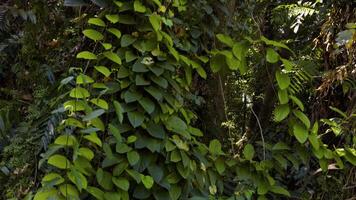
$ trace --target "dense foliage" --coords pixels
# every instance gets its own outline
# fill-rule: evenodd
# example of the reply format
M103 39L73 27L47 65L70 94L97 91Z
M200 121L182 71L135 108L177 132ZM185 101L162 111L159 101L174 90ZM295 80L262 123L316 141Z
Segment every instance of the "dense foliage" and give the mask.
M125 1L107 0L23 1L11 0L0 6L0 107L0 147L1 155L0 194L3 199L174 199L346 199L355 196L356 137L355 133L356 87L356 4L351 1L265 1L207 0L187 1L135 0Z

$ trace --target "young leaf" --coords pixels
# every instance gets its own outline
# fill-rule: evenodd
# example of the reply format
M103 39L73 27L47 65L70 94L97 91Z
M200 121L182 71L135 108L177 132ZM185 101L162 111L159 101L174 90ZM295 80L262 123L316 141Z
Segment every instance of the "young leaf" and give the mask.
M93 60L97 59L97 56L94 54L88 51L83 51L79 53L78 53L76 57L77 58L82 59Z
M119 22L119 15L115 14L111 15L105 15L105 18L110 21L110 22L114 24L118 22Z
M93 83L94 81L92 78L86 75L82 74L81 74L77 76L76 81L77 84L86 84Z
M155 14L151 14L149 17L149 20L154 30L157 31L160 29L161 23L161 17L159 15Z
M308 131L303 127L304 126L298 123L295 123L293 127L293 131L294 135L299 142L303 144L304 143L305 143L308 138Z
M109 28L108 30L107 28L108 32L109 32L116 36L119 40L121 36L121 31L115 28Z
M140 155L135 151L131 151L127 153L127 158L131 166L132 164L132 166L135 165L140 159Z
M279 58L279 54L274 50L271 48L267 48L266 56L266 60L270 63L274 63L278 62Z
M310 127L310 121L308 117L302 112L298 110L294 110L293 113L296 117L302 121L308 130Z
M222 34L217 34L216 36L219 41L230 47L233 47L234 43L234 42L230 36Z
M274 113L274 121L279 122L286 118L289 114L290 113L290 109L288 105L289 104L282 104L284 105L279 105L275 108Z
M54 155L48 158L48 164L52 165L60 169L67 169L71 167L71 164L69 160L65 157L61 155L57 154Z
M85 29L84 31L83 29L83 34L87 37L95 41L98 41L103 39L104 38L103 34L102 34L99 32L93 29Z
M103 55L112 61L120 65L122 64L121 59L117 54L111 51L106 51L108 52L104 52Z
M128 191L130 185L129 181L125 178L119 177L120 178L113 177L112 180L115 185L119 188L125 191Z
M140 0L135 0L134 3L134 11L142 13L146 12L146 7L142 4Z
M75 98L86 98L90 96L90 95L89 91L85 89L80 87L75 87L77 88L73 88L70 93L70 97Z
M99 18L90 18L88 21L89 24L92 24L98 26L105 27L106 25L104 21Z
M244 156L246 159L251 161L253 159L255 152L254 148L251 144L247 144L244 148L243 152Z
M152 188L152 187L154 183L154 181L152 177L147 175L142 175L141 173L141 180L145 187L148 189Z
M284 89L288 88L290 84L290 79L288 75L289 74L283 73L279 70L277 70L276 73L276 78L279 88L283 90Z

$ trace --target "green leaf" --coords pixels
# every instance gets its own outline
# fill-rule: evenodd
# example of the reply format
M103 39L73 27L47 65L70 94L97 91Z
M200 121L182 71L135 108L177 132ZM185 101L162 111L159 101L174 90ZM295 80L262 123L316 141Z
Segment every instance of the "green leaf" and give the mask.
M95 81L90 77L88 76L83 74L79 74L76 79L76 83L79 84L87 84L92 83Z
M176 185L172 185L169 190L169 194L172 200L178 200L181 195L182 190L181 187L182 186Z
M105 15L105 18L110 21L110 22L114 24L118 22L119 22L119 15L115 14L110 14L112 15Z
M130 164L130 165L134 166L133 165L137 164L137 163L140 159L140 155L136 152L138 151L131 151L127 153L127 158Z
M63 105L65 109L65 110L69 110L73 112L76 111L82 111L86 109L86 105L83 101L79 100L68 100L70 101L66 101Z
M103 66L95 66L94 68L99 72L105 76L105 77L109 77L111 74L111 72L107 67Z
M303 144L304 143L305 143L308 138L308 132L304 127L304 126L298 123L295 123L293 127L293 131L294 135L299 142Z
M48 158L48 164L52 165L60 169L67 169L71 167L71 164L69 160L65 157L61 155L57 154L54 155Z
M126 34L122 36L121 39L121 43L120 41L121 47L126 47L132 44L136 41L136 37L135 39L133 36Z
M79 52L76 57L76 58L81 59L93 60L97 59L97 56L94 54L88 51L81 51L83 52Z
M274 185L273 187L272 185L270 189L273 193L280 194L290 197L290 195L289 191L280 186Z
M83 174L78 171L74 169L71 170L71 171L67 173L68 178L76 185L79 190L80 193L83 190L81 189L86 189L88 185L87 179L86 178Z
M65 181L63 177L60 174L56 173L50 173L46 175L42 178L41 184L44 186L49 183L52 185L58 185L64 182Z
M128 118L132 126L135 128L139 127L143 122L144 120L144 115L142 113L135 111L131 112L128 112Z
M201 67L196 68L197 73L201 76L199 77L201 77L205 79L207 78L207 74L203 67L199 66Z
M163 126L158 124L153 123L149 123L148 125L147 123L147 129L148 133L154 137L161 139L164 139L165 137L165 132Z
M107 102L106 101L102 99L97 98L95 99L91 99L90 102L94 104L103 109L108 110L109 106Z
M279 88L283 90L284 89L288 88L290 84L290 80L289 76L285 73L283 73L279 70L277 70L276 73L276 77Z
M216 54L218 55L213 56L210 61L210 66L213 73L215 73L219 71L220 71L220 70L225 63L226 62L225 60L225 56L220 54Z
M112 44L108 43L102 43L102 47L103 46L105 50L108 50L112 48Z
M286 71L292 71L293 69L293 63L290 61L286 59L280 58L283 64Z
M140 93L136 91L127 90L124 94L124 98L126 103L129 103L137 101L141 99L143 95Z
M38 190L34 198L34 200L41 200L56 199L60 199L60 197L58 195L58 191L54 188L49 188L51 189L45 188L40 188L42 189Z
M135 82L137 86L143 86L150 85L150 82L144 79L143 75L139 74L137 76L136 74Z
M118 78L120 79L128 77L130 74L128 69L123 66L122 65L119 69L118 74Z
M272 150L290 150L290 148L286 143L282 142L279 142L275 144L272 148Z
M143 13L146 12L146 7L142 4L140 0L135 0L134 3L134 11L137 12Z
M88 148L84 147L80 148L78 151L78 155L82 156L88 160L91 161L94 157L94 152Z
M279 101L281 104L285 104L289 102L289 98L287 90L286 89L284 90L278 90L278 95Z
M71 126L75 127L84 128L84 125L78 120L73 118L69 118L65 120L65 125L67 126Z
M161 17L159 15L155 14L151 14L149 17L149 20L154 30L157 31L160 29L161 23Z
M271 48L267 48L266 56L266 60L270 63L274 63L278 62L279 58L279 54Z
M127 140L128 145L129 144L135 142L137 139L138 138L134 135L132 135L128 137Z
M140 177L141 175L141 180L145 187L145 188L149 189L152 188L152 187L154 183L154 181L152 177L148 175L142 175L141 173Z
M275 108L274 113L274 121L279 122L283 120L289 115L290 111L289 105L287 104L282 104L284 105L279 105Z
M116 146L116 152L121 154L126 153L132 150L133 149L126 144L124 143L117 143Z
M62 135L60 136L56 139L54 143L60 145L68 146L72 146L76 144L77 142L76 138L72 135Z
M298 110L294 110L293 113L297 118L301 120L306 127L308 129L309 129L311 125L310 126L310 121L308 117L302 112Z
M124 111L123 108L122 108L120 103L114 100L113 102L116 114L118 118L120 123L124 122L123 121L123 115Z
M108 32L109 32L116 36L119 40L121 36L121 31L115 28L109 28L108 30L107 28Z
M128 191L130 186L130 184L128 180L126 178L120 177L119 178L113 177L112 180L115 185L119 188L125 191Z
M153 164L151 164L147 167L148 171L153 178L156 183L162 182L161 181L164 176L163 168L160 166Z
M155 110L155 106L154 102L149 99L150 98L144 97L139 100L139 104L147 111L147 113L151 114Z
M221 143L216 139L214 139L210 141L209 146L209 152L214 155L222 155L224 154L221 148L222 148Z
M82 33L87 37L92 40L96 41L103 40L104 38L103 34L102 34L99 32L93 29L84 29Z
M68 184L62 184L59 188L60 191L64 197L67 197L67 199L79 199L79 193L76 188L76 187L72 186L74 185Z
M126 62L130 62L138 58L137 57L132 51L126 51L125 54L125 58Z
M347 117L346 113L335 107L329 106L330 109L339 114L344 118L346 119Z
M86 190L93 196L98 200L104 200L104 192L101 190L95 187L88 186Z
M233 47L234 42L230 36L222 34L217 34L216 36L219 41L230 47Z
M102 143L101 141L98 137L96 133L94 133L96 132L92 133L89 135L85 135L84 138L90 141L95 144L96 144L101 147L102 147Z
M105 200L118 200L122 199L120 194L117 192L105 192L104 197Z
M246 159L251 161L253 159L255 152L254 148L251 144L247 144L244 148L243 152L244 156Z
M121 59L116 53L109 51L105 52L102 54L107 58L116 63L120 65L122 64Z
M290 95L289 97L303 112L304 110L304 106L302 102L296 97L292 95Z
M95 110L91 112L83 117L83 121L89 121L98 117L105 113L105 110L101 109L96 109L98 110Z
M225 162L223 158L221 157L219 157L216 161L215 159L214 165L215 163L215 167L217 171L220 175L224 175L223 174L225 170Z
M77 88L73 88L70 93L70 97L75 98L86 98L90 96L90 92L89 94L88 90L85 89L80 87L75 87Z
M88 21L89 24L92 24L98 26L105 27L106 25L104 21L102 19L98 18L90 18Z
M112 174L103 170L104 169L99 168L96 173L96 179L100 186L101 186L106 190L112 190L113 186L112 179Z
M173 116L169 117L165 124L168 130L169 130L173 131L177 133L181 133L187 130L187 128L188 128L186 124L183 120L176 116Z
M263 36L261 36L261 40L267 44L268 45L272 45L272 46L284 48L292 52L292 51L289 47L282 43L277 41L271 40L268 39Z

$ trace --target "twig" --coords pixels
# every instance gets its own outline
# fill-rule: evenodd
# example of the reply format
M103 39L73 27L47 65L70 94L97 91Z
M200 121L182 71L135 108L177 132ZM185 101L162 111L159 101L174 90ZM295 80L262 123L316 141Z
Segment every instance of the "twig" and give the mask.
M260 131L261 138L262 142L263 150L263 160L267 159L266 158L266 153L265 142L263 134L263 131L258 117L254 111L252 107L251 106L251 110L257 121Z

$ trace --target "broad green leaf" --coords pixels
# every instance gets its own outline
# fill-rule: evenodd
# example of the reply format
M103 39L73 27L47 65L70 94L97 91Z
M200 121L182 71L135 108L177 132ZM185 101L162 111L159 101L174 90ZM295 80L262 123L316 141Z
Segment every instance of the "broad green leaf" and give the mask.
M201 77L205 79L207 78L207 74L203 67L199 66L201 67L196 68L197 73L201 76L199 77Z
M203 135L202 131L198 129L193 127L189 127L188 129L191 134L199 137L203 136Z
M98 26L105 27L106 25L104 21L102 19L98 18L90 18L88 21L89 24L92 24Z
M225 60L225 56L220 54L216 54L218 55L213 56L210 61L210 67L213 73L219 72L222 67L223 66L224 66L226 61Z
M144 115L142 113L135 111L131 112L128 112L128 118L132 126L135 128L139 127L143 122L144 120Z
M126 51L125 54L125 58L126 62L130 62L136 59L137 59L137 55L136 55L131 51Z
M285 104L289 102L289 98L288 94L287 89L281 90L280 88L278 91L278 96L280 104Z
M103 109L107 110L109 109L109 105L108 104L105 100L97 98L95 99L91 99L90 102L94 104Z
M127 158L130 164L130 165L134 166L133 165L137 164L137 163L140 159L140 155L136 152L138 151L131 151L127 153Z
M136 74L135 82L137 86L143 86L150 85L150 81L145 80L143 76L144 75L139 74L137 76Z
M103 46L105 50L108 50L112 48L112 44L108 43L102 43L102 47Z
M284 89L288 88L290 84L290 79L288 75L289 74L283 73L279 70L277 70L276 73L276 78L279 88L283 90Z
M135 142L137 139L138 138L134 135L132 135L128 137L127 140L128 145L129 144Z
M230 36L223 34L217 34L216 36L219 41L230 47L233 47L234 42Z
M209 152L214 155L222 155L224 154L221 148L222 148L220 141L216 140L218 139L214 139L210 141L209 146Z
M48 164L52 165L60 169L67 169L71 167L71 164L69 160L65 157L61 155L57 154L56 154L49 157L48 162Z
M119 69L118 74L118 78L120 79L128 77L130 74L129 70L127 68L123 66L122 65Z
M121 59L117 54L111 51L106 51L108 52L104 52L103 55L107 58L116 63L120 65L122 64Z
M119 40L121 36L121 31L115 28L110 28L106 30L111 33L117 37Z
M76 83L79 84L87 84L92 83L95 81L90 77L88 76L83 74L79 74L76 79Z
M77 142L76 138L72 135L62 135L58 137L57 138L54 143L60 145L68 146L72 146L76 144Z
M125 178L121 177L117 178L118 177L113 177L112 180L115 185L119 188L125 191L129 191L128 190L130 186L130 185L129 181Z
M317 150L318 150L320 146L317 134L312 133L312 135L311 133L308 137L310 143L316 151Z
M147 168L149 173L153 178L156 183L162 182L161 181L164 176L163 168L160 166L154 164L150 164Z
M86 98L90 96L90 95L89 91L85 89L80 87L75 87L77 88L73 88L70 93L70 97L75 98Z
M280 186L274 185L273 187L272 185L270 189L273 193L280 194L290 197L290 195L289 191Z
M83 52L79 52L76 57L77 58L82 59L93 60L97 59L97 56L94 54L88 51L81 51Z
M279 54L271 48L267 48L266 55L266 60L270 63L274 63L278 62L279 58Z
M309 129L311 125L310 126L310 121L308 117L302 112L298 110L294 110L293 113L297 118L301 120L306 127L308 129Z
M115 14L111 14L109 15L105 15L105 18L109 21L114 24L118 22L119 22L119 15Z
M78 120L73 118L69 118L65 120L65 125L67 126L71 126L75 127L84 128L84 125Z
M239 69L240 65L241 62L235 58L234 57L232 58L226 58L226 62L230 70L235 70Z
M303 111L304 111L304 106L302 102L296 97L292 95L289 96L289 97L293 102L294 103Z
M290 111L289 105L287 104L282 104L284 105L279 105L275 108L274 113L274 121L279 122L283 120L289 115Z
M100 139L99 138L96 133L92 133L89 135L85 135L84 138L90 141L95 144L96 144L101 147L102 147L102 143Z
M160 90L155 87L151 86L143 88L158 101L161 101L163 97L163 96Z
M104 38L103 34L102 34L99 32L93 29L85 29L84 31L83 29L83 34L90 39L91 39L95 41L103 40Z
M124 143L117 143L116 146L116 152L121 154L126 153L132 150L133 149L126 144Z
M112 174L103 170L104 169L99 168L96 173L96 179L100 186L106 190L112 190L113 186L112 179Z
M141 180L145 187L145 188L149 189L152 188L152 187L154 183L154 181L152 177L148 175L142 175L141 173Z
M104 197L105 200L118 200L122 199L120 193L116 192L105 192Z
M169 190L169 194L172 200L178 200L181 195L182 190L180 185L172 185Z
M72 182L76 185L79 190L80 193L83 190L81 189L86 189L88 185L88 183L86 177L81 173L77 170L76 169L72 169L71 171L67 173L67 175L71 182Z
M136 41L136 37L135 39L133 36L126 34L122 36L121 39L121 47L126 47L132 44Z
M164 139L165 137L165 132L163 126L158 124L153 123L149 123L148 125L147 123L147 129L148 133L154 137L161 139Z
M303 125L299 124L300 123L295 123L293 127L293 131L294 135L299 142L301 143L305 143L308 138L308 132Z
M151 114L155 110L155 106L154 102L149 99L150 98L144 97L139 100L139 104L147 111L147 113Z
M140 93L136 91L127 90L124 94L124 98L126 103L129 103L137 101L141 99L143 95Z
M170 117L169 117L165 124L167 129L173 131L177 133L180 133L186 131L188 127L187 126L185 122L183 120L176 116L172 116Z
M39 189L34 197L34 200L41 200L56 199L56 200L61 198L58 195L58 190L57 190L54 188L43 188Z
M155 83L163 88L165 88L165 90L168 86L168 82L165 78L158 76L160 77L154 76L150 76L150 79Z
M64 184L60 185L59 189L61 193L64 197L67 197L67 199L79 199L79 193L75 186L74 186L70 184Z
M105 110L101 109L96 109L98 110L95 110L91 112L83 117L83 121L89 121L98 117L105 113Z
M275 144L272 148L272 150L290 150L290 148L286 143L282 142L279 142Z
M146 12L146 7L142 4L140 0L135 0L134 3L134 11L142 13Z
M267 44L268 45L272 45L272 46L284 48L292 52L292 51L289 47L282 43L277 41L271 40L268 39L263 36L261 36L261 40Z
M80 148L78 151L78 155L82 156L88 160L91 161L94 157L94 152L88 148L84 147Z
M109 77L111 74L111 72L107 67L103 66L95 66L94 68L99 72L105 76L105 77Z
M58 185L64 182L65 181L63 177L60 174L56 173L50 173L46 175L42 178L41 184L44 186L49 183L51 183L53 185Z
M293 69L293 63L290 61L286 59L280 58L284 66L284 69L287 71L292 71Z
M123 115L124 111L123 108L122 108L120 103L114 100L113 102L116 114L118 118L120 123L124 122L123 121Z
M244 156L246 159L251 161L253 159L255 152L254 148L251 144L247 144L244 148L243 152Z
M224 175L223 174L225 171L225 162L223 158L221 157L219 157L216 161L215 159L214 165L215 163L215 167L217 171L220 175Z
M104 192L98 188L94 187L88 186L86 190L93 196L98 200L104 200Z
M149 20L154 30L156 31L160 30L161 22L161 17L159 15L155 14L151 14L149 17Z
M85 102L84 102L80 100L68 100L70 101L66 101L63 105L64 106L65 110L69 110L73 112L78 111L82 111L86 109L86 105Z

